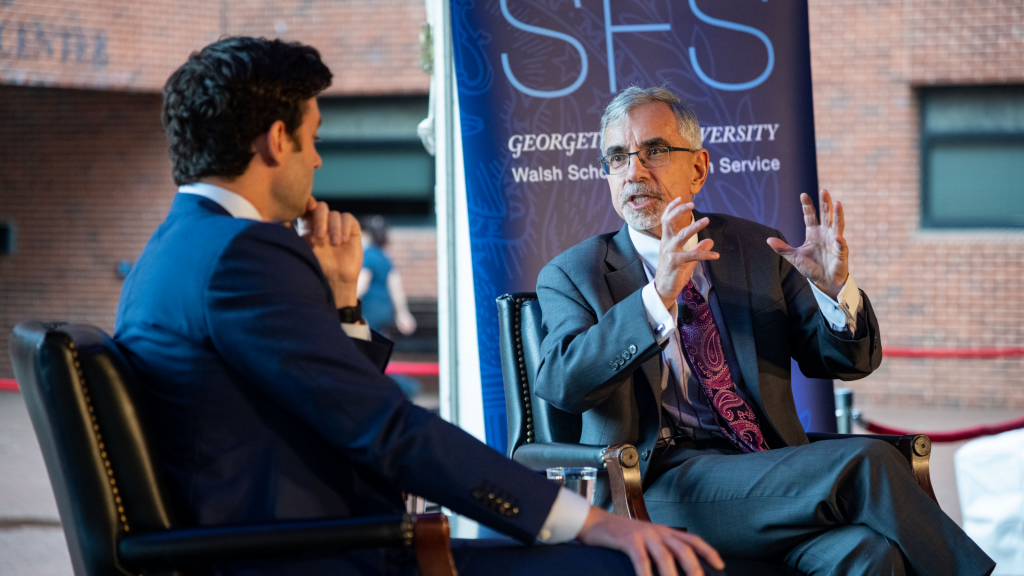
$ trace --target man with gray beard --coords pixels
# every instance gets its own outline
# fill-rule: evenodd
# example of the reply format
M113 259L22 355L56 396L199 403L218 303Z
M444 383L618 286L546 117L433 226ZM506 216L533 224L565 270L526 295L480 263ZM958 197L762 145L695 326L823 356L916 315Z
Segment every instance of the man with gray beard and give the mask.
M557 256L540 273L537 290L546 330L535 393L561 410L582 414L581 444L632 444L638 448L645 496L652 521L697 532L724 555L778 561L807 574L948 574L985 575L995 565L917 484L905 460L889 443L870 439L848 439L810 444L795 411L790 378L791 357L808 377L852 380L868 376L882 362L879 327L869 301L849 274L842 205L820 192L821 221L808 195L801 195L807 237L802 247L789 246L777 230L729 215L697 213L692 202L708 176L709 162L694 112L668 90L631 88L620 93L606 108L601 125L603 160L615 209L626 223L620 231L593 237Z

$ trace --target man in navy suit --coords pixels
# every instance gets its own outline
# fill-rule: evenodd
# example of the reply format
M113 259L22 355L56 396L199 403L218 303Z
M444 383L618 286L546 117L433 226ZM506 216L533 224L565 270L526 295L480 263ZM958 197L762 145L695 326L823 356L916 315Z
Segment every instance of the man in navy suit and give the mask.
M382 375L391 344L371 333L359 318L356 285L362 259L359 226L351 215L334 212L311 198L313 172L322 162L314 147L320 116L315 96L329 85L332 77L314 48L275 40L229 37L193 54L165 85L162 118L169 142L175 182L180 186L167 218L155 232L124 283L114 336L142 383L143 411L174 506L186 522L205 525L307 518L379 515L403 512L402 491L418 494L523 542L563 543L573 539L596 547L573 545L500 548L458 547L455 559L462 573L497 574L528 570L650 574L652 561L662 575L676 575L676 561L690 574L703 574L697 555L720 569L718 554L696 536L611 515L502 456L461 430L407 401L398 386ZM368 574L411 570L374 551L300 562L225 566L225 573ZM286 224L299 219L302 236Z

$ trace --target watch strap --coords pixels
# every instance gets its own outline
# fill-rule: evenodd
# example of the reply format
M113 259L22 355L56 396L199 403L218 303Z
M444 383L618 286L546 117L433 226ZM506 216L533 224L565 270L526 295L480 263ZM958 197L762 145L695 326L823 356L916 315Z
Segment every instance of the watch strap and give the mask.
M361 301L357 300L357 304L354 306L339 308L338 311L339 322L353 324L357 323L362 319L361 306Z

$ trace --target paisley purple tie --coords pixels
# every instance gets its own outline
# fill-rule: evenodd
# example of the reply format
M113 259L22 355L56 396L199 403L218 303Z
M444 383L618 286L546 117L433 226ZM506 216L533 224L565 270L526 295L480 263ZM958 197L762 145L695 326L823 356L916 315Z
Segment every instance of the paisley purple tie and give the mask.
M723 351L720 334L711 313L709 306L691 280L684 288L680 296L679 306L690 310L680 310L680 317L684 319L678 323L683 349L690 361L703 389L711 404L718 424L723 433L734 445L745 453L769 450L765 441L756 416L752 409L737 393Z

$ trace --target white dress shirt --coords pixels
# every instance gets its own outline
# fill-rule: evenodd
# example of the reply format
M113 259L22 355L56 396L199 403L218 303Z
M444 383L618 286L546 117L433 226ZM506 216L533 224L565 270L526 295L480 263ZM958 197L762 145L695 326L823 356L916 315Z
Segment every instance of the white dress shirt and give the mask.
M582 528L590 509L590 504L585 498L563 488L558 494L537 538L542 542L552 544L562 543L574 539ZM232 217L260 221L264 221L257 209L245 198L235 193L220 187L205 183L196 183L179 187L179 193L194 194L202 196L215 202L227 211ZM349 337L370 340L370 331L367 325L361 325L342 323L341 326Z

